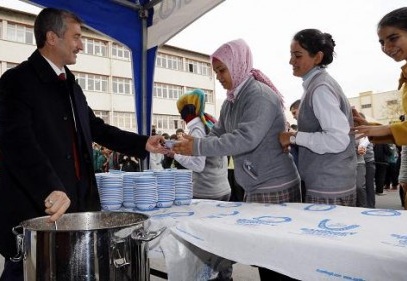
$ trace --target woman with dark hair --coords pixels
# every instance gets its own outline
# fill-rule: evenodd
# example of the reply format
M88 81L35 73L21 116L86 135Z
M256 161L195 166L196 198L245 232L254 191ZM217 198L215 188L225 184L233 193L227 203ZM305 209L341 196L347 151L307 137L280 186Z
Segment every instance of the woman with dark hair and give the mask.
M407 7L403 7L392 11L387 14L379 21L378 25L377 32L382 50L385 54L397 62L403 61L407 61ZM407 121L397 122L387 125L382 125L370 123L365 120L355 111L355 122L363 126L354 127L353 131L364 136L368 136L373 143L394 143L399 146L407 144ZM406 85L407 79L407 64L401 67L401 73L399 81L398 89L402 91L402 105L404 112L407 112L407 89Z
M334 204L348 206L356 206L356 163L355 140L353 136L349 135L349 131L353 124L351 107L339 84L327 73L326 68L333 60L335 43L330 34L322 32L316 29L306 29L295 34L291 44L291 56L290 63L293 67L293 75L303 79L304 94L301 99L298 117L298 132L281 132L280 137L280 142L285 151L290 144L297 144L299 149L298 154L298 168L301 178L305 184L305 202L312 203Z
M351 129L356 133L366 136L374 143L394 143L398 146L402 146L400 160L401 164L399 174L400 193L405 209L407 209L407 205L404 197L407 190L407 122L403 116L400 116L400 121L386 125L374 124L368 122L354 109L354 117L355 121L359 126ZM396 62L407 61L407 7L403 7L394 10L386 14L379 22L377 28L377 32L382 51ZM401 74L399 80L398 88L402 93L402 105L404 112L407 112L407 63L401 67Z

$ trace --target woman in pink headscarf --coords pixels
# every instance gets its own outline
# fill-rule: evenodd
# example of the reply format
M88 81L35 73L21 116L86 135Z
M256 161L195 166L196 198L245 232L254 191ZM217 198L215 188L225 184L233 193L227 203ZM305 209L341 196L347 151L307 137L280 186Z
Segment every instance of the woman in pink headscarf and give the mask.
M283 100L281 95L268 77L259 70L253 68L253 62L251 50L244 40L238 39L224 44L215 51L211 57L214 71L217 79L227 91L227 97L222 106L218 122L214 125L207 138L195 138L185 135L185 140L175 145L173 149L176 153L187 155L222 156L233 156L235 163L235 174L237 182L245 188L245 201L250 202L273 203L300 202L299 176L291 156L282 152L278 139L279 130L284 130L286 121L283 109Z
M282 96L268 78L260 71L253 68L253 62L251 50L244 40L238 39L224 44L215 51L211 57L213 68L217 79L227 91L227 98L223 103L218 121L211 130L210 134L204 138L195 138L185 135L185 140L174 146L173 150L177 153L188 155L223 156L233 156L235 167L235 180L245 189L245 202L273 203L300 202L300 178L291 155L282 151L278 137L280 131L285 130L286 120L284 113Z

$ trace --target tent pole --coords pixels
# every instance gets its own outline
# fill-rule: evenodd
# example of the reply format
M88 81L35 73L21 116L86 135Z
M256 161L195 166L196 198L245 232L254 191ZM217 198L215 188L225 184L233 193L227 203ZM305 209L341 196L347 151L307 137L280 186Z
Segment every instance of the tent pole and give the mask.
M147 26L148 10L144 9L139 9L139 15L141 19L142 27L142 45L141 68L141 80L142 108L142 115L141 113L142 123L141 121L142 127L139 132L144 135L150 135L150 128L147 128L148 119L147 114L148 110L147 109ZM149 157L148 157L142 161L141 166L142 170L149 169Z

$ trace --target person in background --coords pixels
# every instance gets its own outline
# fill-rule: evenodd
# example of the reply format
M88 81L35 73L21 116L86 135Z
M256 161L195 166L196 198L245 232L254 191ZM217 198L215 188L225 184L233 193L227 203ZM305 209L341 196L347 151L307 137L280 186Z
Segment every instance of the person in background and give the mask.
M168 169L172 168L173 162L173 158L166 154L165 154L163 159L162 161L162 165L164 169ZM165 140L170 140L170 135L167 133L163 133L162 136L163 136Z
M253 60L251 51L245 40L239 39L225 43L216 50L211 57L213 69L216 74L216 78L227 91L227 98L222 105L219 119L206 138L196 138L186 135L182 141L174 145L173 151L182 155L207 156L233 156L235 172L236 181L245 189L245 202L271 203L300 202L300 179L292 157L282 151L278 139L279 132L285 130L286 120L283 108L283 99L281 95L266 75L259 70L253 68ZM269 276L270 271L264 268L259 268L260 275L262 280L272 280Z
M298 120L299 106L300 108L301 99L298 99L292 103L289 109L292 114L293 118L296 120Z
M112 160L111 156L112 152L109 148L105 147L103 147L102 152L102 157L100 157L99 161L102 162L103 160L102 167L102 172L107 173L109 172L110 168L112 165Z
M28 59L17 66L6 71L0 79L0 199L0 254L5 258L5 262L1 280L23 281L23 262L13 263L9 258L16 255L15 236L11 229L22 221L38 217L49 215L49 221L54 222L67 212L99 211L101 207L92 160L92 142L96 142L111 149L142 158L146 158L149 152L167 152L161 145L162 137L150 137L124 131L104 123L102 119L97 118L87 103L85 96L72 73L66 66L76 63L77 54L83 49L81 26L83 22L71 12L52 8L45 8L37 16L34 25L34 32L37 48Z
M227 176L227 156L187 156L174 153L173 158L186 168L193 171L193 196L197 199L210 199L224 201L229 201L230 197L231 191ZM195 89L185 94L181 95L177 101L177 107L182 119L186 122L190 136L197 138L204 138L210 131L216 121L214 117L204 112L205 108L205 93L200 89Z
M366 147L366 152L364 155L365 166L366 172L365 182L366 190L366 207L369 208L375 208L375 175L376 169L373 144L367 139L368 143ZM365 118L365 117L363 113L359 114Z
M316 29L304 29L295 34L291 43L291 56L290 63L293 69L293 75L302 78L304 90L298 115L298 132L280 132L280 142L283 150L287 152L289 144L297 144L299 149L298 156L298 169L305 184L305 202L350 206L356 206L356 164L355 139L353 135L349 135L349 131L353 124L351 107L339 84L327 73L326 68L333 60L335 43L331 35Z
M289 109L292 114L293 118L298 121L298 116L301 100L299 99L294 102L291 105ZM290 144L290 148L289 150L292 156L297 167L298 167L298 148L297 144ZM298 125L296 125L296 129L290 129L289 131L294 133L298 131Z
M375 165L376 169L375 178L376 195L387 195L383 192L387 169L388 165L389 165L388 161L391 154L391 152L388 144L374 144L374 149Z
M183 135L185 132L182 128L178 128L176 131L176 134L177 140L181 140L183 139Z
M223 201L229 201L231 194L231 190L227 175L227 156L187 156L174 153L173 158L185 168L193 171L193 199L207 199ZM205 93L200 89L196 89L181 95L177 101L177 109L187 126L190 136L197 138L204 138L210 131L216 121L214 117L205 112ZM223 268L219 273L215 280L232 280L232 270L233 272L232 262L225 259ZM177 139L182 140L182 136Z
M123 155L122 153L120 161L121 165L121 171L130 172L138 172L140 171L140 167L139 162L135 157L127 156L129 155Z
M400 192L401 205L405 208L403 209L407 210L407 191L406 193L407 187L407 146L403 145L401 150L400 157L400 167L399 176L398 178L400 187L399 194Z
M110 170L119 170L121 169L120 162L121 156L120 152L115 151L111 151L111 153L109 157L109 160Z
M291 104L289 109L294 119L298 121L299 108L301 103L301 102L300 98ZM294 162L298 170L298 153L299 149L297 144L293 143L289 145L289 152L292 156L294 160ZM305 188L305 184L303 180L301 180L301 202L305 202L305 192L306 194ZM298 130L298 124L294 124L290 126L290 128L289 132L291 132L295 134Z
M377 32L382 51L396 62L407 61L407 7L403 7L394 10L384 15L377 25ZM403 118L400 122L384 125L370 123L354 109L354 114L355 124L360 125L351 129L355 133L362 134L369 137L370 140L375 143L394 143L398 146L407 146L407 121ZM406 149L402 149L401 153L399 179L401 200L406 210L407 208L404 198L407 193L407 186L406 181L405 166L403 165ZM401 68L401 72L397 89L402 91L402 107L405 114L407 110L407 62Z
M101 154L100 148L101 149L100 145L94 142L92 143L93 157L93 166L96 173L98 169L98 159Z
M406 202L407 192L404 190L407 190L407 146L403 145L400 149L399 166L399 175L398 179L400 188L399 187L399 192L401 203L405 210L407 210L407 206ZM400 115L399 119L401 122L405 121L405 115L403 114L404 115Z
M379 22L377 28L377 32L382 51L396 62L407 61L407 7L403 7L394 10L385 15ZM350 130L354 133L363 136L368 136L371 142L376 143L394 143L399 146L403 145L407 145L407 121L393 123L386 125L382 125L375 123L370 123L365 119L355 110L353 112L356 126ZM404 112L407 112L407 88L406 84L407 80L407 62L401 68L401 74L399 80L398 89L402 91L402 105Z
M365 137L355 141L356 146L357 164L356 187L357 198L356 199L356 206L359 207L367 207L367 202L366 179L366 165L364 156L366 153L369 142L367 137Z
M105 148L102 146L100 146L100 151L99 155L98 155L95 163L94 168L95 173L101 173L105 172L104 167L104 165L107 160L105 154Z
M150 169L153 170L163 170L163 168L162 163L164 159L164 155L160 153L150 153ZM151 135L153 136L157 135L154 125L151 131Z
M398 186L399 166L398 167L399 161L398 162L399 156L399 149L396 145L392 144L389 144L390 152L391 152L388 158L388 163L385 180L384 185L384 189L388 190L392 190L396 191Z
M184 130L181 128L179 128L176 130L176 134L170 136L171 141L172 140L177 141L183 140L183 138ZM173 159L173 166L177 169L187 169L175 159ZM173 157L174 154L172 153L168 153L167 156L172 157Z

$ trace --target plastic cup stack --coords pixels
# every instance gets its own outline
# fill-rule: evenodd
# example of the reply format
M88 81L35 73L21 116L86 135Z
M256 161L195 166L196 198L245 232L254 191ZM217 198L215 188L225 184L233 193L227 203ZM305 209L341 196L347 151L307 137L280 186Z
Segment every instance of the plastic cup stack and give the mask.
M134 184L134 202L137 209L144 211L151 210L155 208L157 204L157 199L158 199L156 179L153 175L148 175L147 173L143 173L144 175L133 178Z
M175 175L174 171L170 170L163 170L159 171L155 171L154 173L156 177L157 181L158 199L157 203L157 207L162 208L167 208L172 206L174 202L175 196Z
M175 171L175 193L174 204L177 205L190 205L193 196L192 175L192 170L181 169Z
M122 207L123 201L123 195L122 178L121 174L115 174L105 173L100 176L99 196L100 195L101 206L103 210L118 210Z

